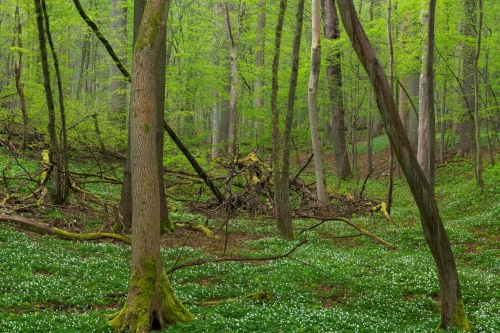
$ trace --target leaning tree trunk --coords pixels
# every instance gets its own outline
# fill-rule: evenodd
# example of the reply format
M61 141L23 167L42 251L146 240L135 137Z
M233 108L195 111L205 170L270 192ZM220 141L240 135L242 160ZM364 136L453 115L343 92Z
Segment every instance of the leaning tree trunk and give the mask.
M324 166L322 148L319 132L319 126L317 102L317 94L321 60L320 31L320 4L319 0L312 0L312 36L310 68L310 75L308 91L308 104L311 136L315 167L317 193L319 204L323 205L327 203L326 187L326 183Z
M368 75L375 93L378 107L390 141L396 155L407 180L416 203L419 209L424 236L437 266L440 289L441 313L441 321L439 327L444 328L453 327L466 330L470 328L465 312L460 290L458 276L453 255L449 241L439 214L437 204L428 182L422 170L419 165L399 117L395 101L383 68L374 51L358 19L352 0L339 0L338 4L344 26L354 48Z
M157 138L157 111L158 93L165 87L158 87L157 67L161 62L163 42L165 38L166 31L165 27L168 10L168 0L148 0L146 5L134 48L131 90L130 134L131 140L132 208L132 272L127 300L122 309L111 319L110 324L119 331L129 330L133 332L148 332L153 329L159 330L170 324L192 320L192 316L176 297L163 269L160 251L160 198L157 191L159 186L156 142Z

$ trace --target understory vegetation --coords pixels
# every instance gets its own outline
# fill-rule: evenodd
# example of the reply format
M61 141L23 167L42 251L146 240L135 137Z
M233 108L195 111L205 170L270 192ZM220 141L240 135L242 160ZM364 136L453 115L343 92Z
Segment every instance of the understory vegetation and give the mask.
M294 218L296 240L289 242L276 237L275 222L272 218L245 213L204 215L191 209L195 203L210 200L210 192L200 190L200 184L187 183L171 178L168 186L170 217L177 227L176 232L164 235L162 253L165 271L186 262L219 258L264 258L285 254L302 241L309 240L286 257L276 260L237 261L202 264L176 270L168 276L176 294L196 318L193 322L167 327L162 332L432 332L439 323L439 289L435 265L422 234L418 213L405 181L396 179L393 207L390 222L378 211L362 215L350 214L351 221L397 247L395 251L381 245L341 221L328 221L308 231L300 231L319 223L309 219ZM130 277L130 246L110 240L75 242L42 235L33 229L10 223L0 223L0 331L7 333L30 332L112 332L106 316L119 310L125 301ZM488 165L484 170L485 188L480 190L475 183L472 158L453 158L437 168L436 193L440 211L456 257L464 303L473 332L500 332L500 189L497 185L500 174L500 164ZM83 197L73 196L71 203L63 208L47 205L23 211L24 216L71 232L109 231L113 228L112 205L118 204L120 184L94 182L84 188L111 205L106 209L95 203L82 206ZM35 157L15 160L5 149L0 152L1 163L9 166L4 172L2 187L10 176L12 189L26 171L35 172L39 166ZM385 163L366 182L363 196L376 203L385 200L387 179L383 174ZM349 179L340 183L330 174L329 191L357 199L365 179ZM215 234L211 237L183 226L198 223L209 227ZM93 173L95 167L76 164L71 168ZM375 147L387 148L386 138L378 137ZM313 168L302 176L313 178ZM23 189L20 193L29 194L31 190Z

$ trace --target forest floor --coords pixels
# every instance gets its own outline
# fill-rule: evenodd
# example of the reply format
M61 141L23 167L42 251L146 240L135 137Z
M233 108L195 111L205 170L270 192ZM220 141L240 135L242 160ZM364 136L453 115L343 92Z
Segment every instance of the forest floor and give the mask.
M177 226L176 232L162 236L162 255L166 271L179 264L225 258L235 261L203 264L176 270L169 276L177 295L197 318L192 323L170 326L161 332L432 332L439 322L439 290L435 267L422 235L417 210L404 180L396 179L391 223L378 211L369 208L385 200L387 180L387 139L375 138L373 160L374 171L365 184L366 172L360 171L360 177L339 182L330 172L328 182L331 198L342 209L329 211L330 216L343 217L398 248L394 251L361 234L343 221L329 221L309 231L319 220L302 217L294 218L295 241L289 242L276 238L273 218L243 211L229 214L225 211L207 214L211 196L202 186L169 177L170 217ZM16 224L1 222L0 227L0 332L111 332L104 316L118 310L124 302L129 280L130 247L117 241L74 242L41 235L37 230ZM447 163L437 168L436 191L439 207L456 257L464 301L473 332L500 332L500 246L500 166L485 164L485 189L476 188L471 157L454 158L452 146L447 155ZM90 203L84 195L75 196L69 205L56 207L49 204L17 210L23 216L70 232L81 233L111 231L114 223L113 207ZM39 167L36 158L15 160L5 151L0 151L0 158L5 164L1 186L12 190L28 169L34 175ZM120 193L119 184L89 183L85 189L94 193L104 202L116 204ZM12 211L20 207L15 198L7 199L8 190L0 190L1 211ZM366 154L362 143L358 147L358 170L366 170ZM187 227L199 223L213 230L212 238ZM310 183L313 178L312 164L301 177ZM253 300L244 296L258 292L266 294L263 299ZM267 259L285 254L306 240L291 254L277 260ZM88 172L88 167L77 164L73 169ZM307 160L308 154L302 154L299 159L302 166ZM331 156L326 156L327 164L332 165ZM349 212L350 204L358 210Z

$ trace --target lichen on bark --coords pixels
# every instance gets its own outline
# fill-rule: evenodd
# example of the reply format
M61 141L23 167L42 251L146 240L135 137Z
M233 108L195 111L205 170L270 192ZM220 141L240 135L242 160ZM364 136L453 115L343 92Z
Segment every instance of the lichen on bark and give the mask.
M463 331L470 331L469 321L466 315L463 301L462 299L457 302L457 303L455 307L454 318L454 320L456 324L456 328L457 328Z
M150 259L142 258L140 267L131 273L131 277L130 288L127 300L123 308L118 312L110 316L109 324L116 330L122 332L127 329L132 332L140 333L149 332L152 328L159 329L171 324L191 321L194 317L184 306L175 295L167 276L163 270L159 273L157 267L157 258Z

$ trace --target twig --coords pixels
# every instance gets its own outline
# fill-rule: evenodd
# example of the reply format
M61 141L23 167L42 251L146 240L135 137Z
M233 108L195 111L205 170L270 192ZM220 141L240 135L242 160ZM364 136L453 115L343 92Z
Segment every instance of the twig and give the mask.
M341 221L351 226L357 230L364 235L368 236L374 240L378 243L383 245L393 250L397 250L396 246L393 245L385 241L373 234L363 229L356 224L345 218L339 217L324 218L315 216L305 215L298 215L302 218L316 219L322 221L314 225L304 229L299 232L299 236L304 232L311 230L321 225L326 222L331 221Z

